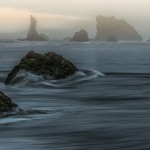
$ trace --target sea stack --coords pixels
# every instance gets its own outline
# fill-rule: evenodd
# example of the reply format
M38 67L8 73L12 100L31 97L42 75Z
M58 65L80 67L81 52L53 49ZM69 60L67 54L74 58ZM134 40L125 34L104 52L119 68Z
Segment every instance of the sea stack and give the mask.
M107 38L107 42L116 42L119 41L115 38L117 37L112 36L108 36Z
M30 24L29 30L27 36L28 37L24 40L31 41L47 41L48 39L48 37L42 33L40 35L37 31L36 28L37 22L35 18L31 15Z
M32 73L36 75L39 75L45 78L45 80L48 76L48 79L53 79L55 80L62 79L68 76L75 74L78 70L74 65L73 63L59 55L53 52L49 52L42 55L43 54L36 53L33 51L29 51L21 60L19 64L15 66L12 70L8 75L7 79L5 80L5 84L14 84L22 81L22 75L20 78L19 73L23 71Z
M88 33L84 30L82 28L80 31L76 32L71 40L71 41L78 42L85 42L89 41Z
M17 105L13 103L12 103L11 99L2 92L0 90L0 114L6 112L15 110L13 109L17 107Z
M116 18L112 16L112 17L99 16L96 18L97 24L97 33L95 39L95 40L106 41L115 40L115 39L119 41L141 41L142 39L142 38L132 25L128 24L125 20L117 19Z

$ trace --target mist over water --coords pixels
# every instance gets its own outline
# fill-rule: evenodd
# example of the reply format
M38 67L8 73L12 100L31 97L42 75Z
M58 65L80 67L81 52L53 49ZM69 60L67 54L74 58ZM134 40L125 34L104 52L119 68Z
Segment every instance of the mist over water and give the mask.
M22 111L17 111L12 114L7 114L0 116L0 149L5 150L50 150L48 149L57 150L121 150L150 150L150 145L149 141L150 137L150 122L149 118L150 114L150 67L150 43L146 42L119 42L115 43L99 42L94 42L76 43L60 41L38 42L32 42L6 41L0 43L0 90L9 96L15 103L19 105ZM72 61L80 71L74 75L62 80L57 81L47 79L25 72L19 72L18 77L22 77L22 81L11 86L5 86L4 82L9 72L30 49L40 53L44 53L49 51L53 51Z
M38 30L44 33L51 39L61 39L65 38L69 36L73 36L74 32L78 31L83 28L89 32L90 38L94 38L96 34L96 18L98 15L107 16L114 16L119 19L124 19L136 29L145 41L150 38L149 34L150 18L149 13L148 15L150 2L149 0L140 1L142 0L113 0L114 1L106 0L75 0L77 1L71 0L62 0L64 1L56 0L45 0L44 2L40 0L28 0L24 1L16 0L12 1L6 0L0 0L0 27L1 25L0 32L0 39L7 38L5 39L11 38L13 39L22 38L25 36L28 29L29 20L29 16L32 15L36 17L38 21Z

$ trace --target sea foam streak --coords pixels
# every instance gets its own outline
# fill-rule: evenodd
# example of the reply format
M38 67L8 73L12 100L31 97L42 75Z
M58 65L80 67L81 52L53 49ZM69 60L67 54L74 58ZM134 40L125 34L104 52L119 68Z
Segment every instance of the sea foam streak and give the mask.
M11 84L14 84L18 86L33 86L40 87L38 86L51 87L63 87L76 84L82 82L94 79L95 78L104 76L104 74L96 70L84 70L76 72L77 73L64 79L57 80L53 80L52 77L48 76L44 76L36 75L30 72L27 72L22 70L11 80Z

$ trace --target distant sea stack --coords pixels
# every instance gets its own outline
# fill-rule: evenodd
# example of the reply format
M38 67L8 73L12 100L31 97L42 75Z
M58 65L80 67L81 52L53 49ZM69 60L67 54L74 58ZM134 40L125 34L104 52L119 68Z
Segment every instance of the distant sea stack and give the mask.
M84 30L82 28L80 31L76 32L71 40L71 41L78 42L85 42L89 41L88 33Z
M36 28L37 22L35 18L31 15L31 20L29 29L26 40L31 41L47 41L48 39L48 37L42 33L41 32L41 36L37 31Z
M73 38L69 36L63 39L61 40L65 41L69 41Z
M139 34L134 28L132 25L128 24L125 20L117 19L114 17L107 17L103 16L99 16L96 18L97 24L97 33L95 39L95 40L106 41L115 40L115 39L119 41L141 41L142 39L142 38ZM112 38L113 36L113 40Z
M116 42L119 41L115 38L117 37L112 36L108 36L107 38L107 42Z
M27 38L23 39L19 39L17 40L26 41L48 41L49 39L46 35L42 33L40 35L37 31L36 28L37 22L35 18L31 15L30 24L29 30L27 34Z

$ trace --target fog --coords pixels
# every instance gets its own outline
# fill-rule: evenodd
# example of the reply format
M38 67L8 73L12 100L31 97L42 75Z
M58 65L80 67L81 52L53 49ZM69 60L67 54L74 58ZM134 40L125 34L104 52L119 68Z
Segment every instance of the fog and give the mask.
M149 0L140 1L142 0L112 0L114 1L106 0L81 0L83 1L75 0L44 0L44 2L40 0L25 0L27 1L13 0L12 2L8 0L0 0L0 20L1 18L0 25L0 38L8 38L6 37L15 38L25 36L29 25L29 19L31 14L35 16L38 22L38 30L42 32L46 32L50 39L64 38L68 36L72 36L74 32L83 28L87 30L91 38L95 37L96 31L96 22L95 18L99 15L108 16L114 16L120 19L124 19L130 24L134 26L136 30L140 33L143 38L146 39L150 38L150 16L148 15L150 3Z

